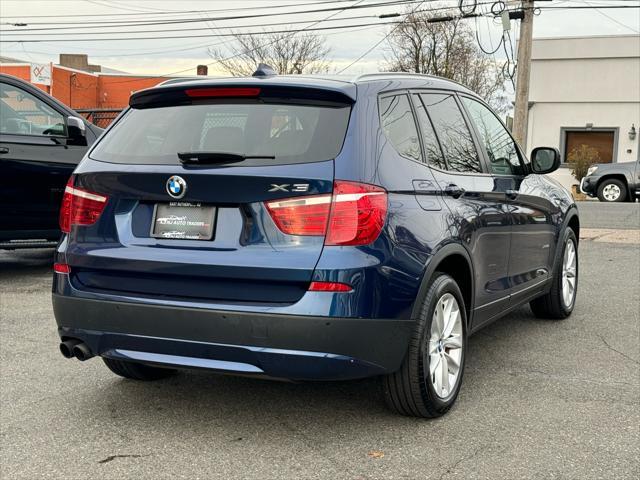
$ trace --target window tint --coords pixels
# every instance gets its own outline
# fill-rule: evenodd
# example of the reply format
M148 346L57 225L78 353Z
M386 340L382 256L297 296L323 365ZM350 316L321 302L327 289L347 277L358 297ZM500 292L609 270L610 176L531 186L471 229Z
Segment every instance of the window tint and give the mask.
M480 161L470 133L460 110L453 96L446 94L420 94L423 102L432 121L446 160L448 170L459 172L481 172Z
M466 97L462 97L464 103L474 123L487 154L491 171L492 174L519 175L523 174L523 171L516 145L510 134L493 113L493 112L481 103Z
M414 95L417 116L423 140L424 151L427 163L430 165L443 170L446 170L446 164L437 138L430 120L418 95Z
M335 158L341 150L349 121L350 107L332 108L328 107L286 104L246 103L239 104L212 104L188 105L142 109L130 109L103 139L91 153L92 158L109 162L144 164L170 164L179 163L177 152L206 152L229 153L253 156L275 156L275 159L251 159L244 161L243 165L287 164L321 161Z
M417 129L411 109L408 96L403 94L382 98L379 105L382 128L386 136L399 154L407 158L414 160L421 161L422 157L418 137Z
M48 105L26 91L8 84L0 83L0 133L7 134L48 136L66 136L66 130L63 116Z

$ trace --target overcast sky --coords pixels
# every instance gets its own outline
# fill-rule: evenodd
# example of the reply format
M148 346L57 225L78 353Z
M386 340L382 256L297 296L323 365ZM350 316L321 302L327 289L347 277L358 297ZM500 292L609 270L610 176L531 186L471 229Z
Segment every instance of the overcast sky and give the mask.
M0 55L18 58L32 62L57 62L59 53L88 53L91 62L132 73L166 74L187 70L181 74L194 73L196 64L213 62L207 52L208 46L216 44L222 47L225 37L210 36L229 32L229 27L242 26L244 31L264 28L247 26L265 23L307 22L291 24L289 28L305 28L332 15L332 19L314 26L352 25L390 21L376 18L348 19L352 17L401 12L418 4L349 10L340 12L329 11L306 14L285 15L285 12L328 8L347 5L387 2L391 0L354 0L330 3L320 3L314 0L164 0L0 0L0 39L13 41L0 44ZM640 9L542 10L534 21L534 37L634 34L640 32ZM72 26L98 33L109 30L83 22L189 18L207 18L234 15L247 15L266 12L280 15L253 19L211 20L196 23L134 27L154 32L142 34L116 33L107 35L71 34L75 30L62 30L66 34L54 37L42 35L42 31L25 32L30 28L52 28L71 25L59 24L36 25L37 22L81 22ZM323 32L331 49L330 60L335 71L346 66L382 39L392 26L379 25ZM485 49L497 44L502 34L502 25L487 17L467 21L473 29L477 28ZM387 44L383 43L348 70L352 73L376 71L383 65ZM585 6L608 5L640 6L640 0L555 0L551 2L536 2L541 6ZM174 39L87 41L82 39L164 35L200 35L194 38ZM457 4L454 0L425 0L419 8L435 8ZM13 40L51 38L80 39L69 42L21 43ZM135 28L119 26L110 31L131 32ZM22 27L8 26L7 23L29 23ZM211 64L209 74L217 74L216 65ZM478 6L481 11L488 11L490 4ZM222 9L246 8L246 10L230 12ZM258 7L275 6L283 8L265 10ZM15 37L10 34L21 31L21 36ZM512 28L516 28L518 22L512 21ZM195 11L188 14L178 14L185 11ZM56 15L56 17L27 17ZM71 14L77 17L58 17ZM168 29L181 30L163 33ZM271 29L287 28L280 25ZM479 0L480 5L489 1ZM511 34L517 38L517 30Z

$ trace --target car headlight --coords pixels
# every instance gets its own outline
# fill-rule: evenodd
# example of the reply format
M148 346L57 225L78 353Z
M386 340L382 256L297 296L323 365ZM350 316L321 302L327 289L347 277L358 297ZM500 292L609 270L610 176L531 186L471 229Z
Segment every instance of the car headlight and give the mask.
M596 172L598 168L598 166L591 166L593 167L589 167L587 171L587 176L589 176Z

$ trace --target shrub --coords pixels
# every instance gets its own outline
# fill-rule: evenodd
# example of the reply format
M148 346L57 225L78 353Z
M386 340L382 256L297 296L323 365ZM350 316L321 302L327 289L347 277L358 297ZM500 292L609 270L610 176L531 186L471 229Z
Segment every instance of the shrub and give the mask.
M571 167L571 172L574 177L579 183L585 175L586 176L588 168L595 163L600 162L600 156L599 151L595 148L585 144L575 147L567 156L567 161Z

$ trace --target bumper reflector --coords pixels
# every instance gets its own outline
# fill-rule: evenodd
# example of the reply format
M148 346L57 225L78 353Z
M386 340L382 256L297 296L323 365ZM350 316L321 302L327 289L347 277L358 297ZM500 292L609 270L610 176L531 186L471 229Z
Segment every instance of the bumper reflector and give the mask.
M55 263L53 267L54 271L54 272L62 274L69 274L71 270L70 266L67 264L59 263Z
M310 283L309 291L335 292L350 292L353 290L350 285L338 282L329 282L315 281Z

